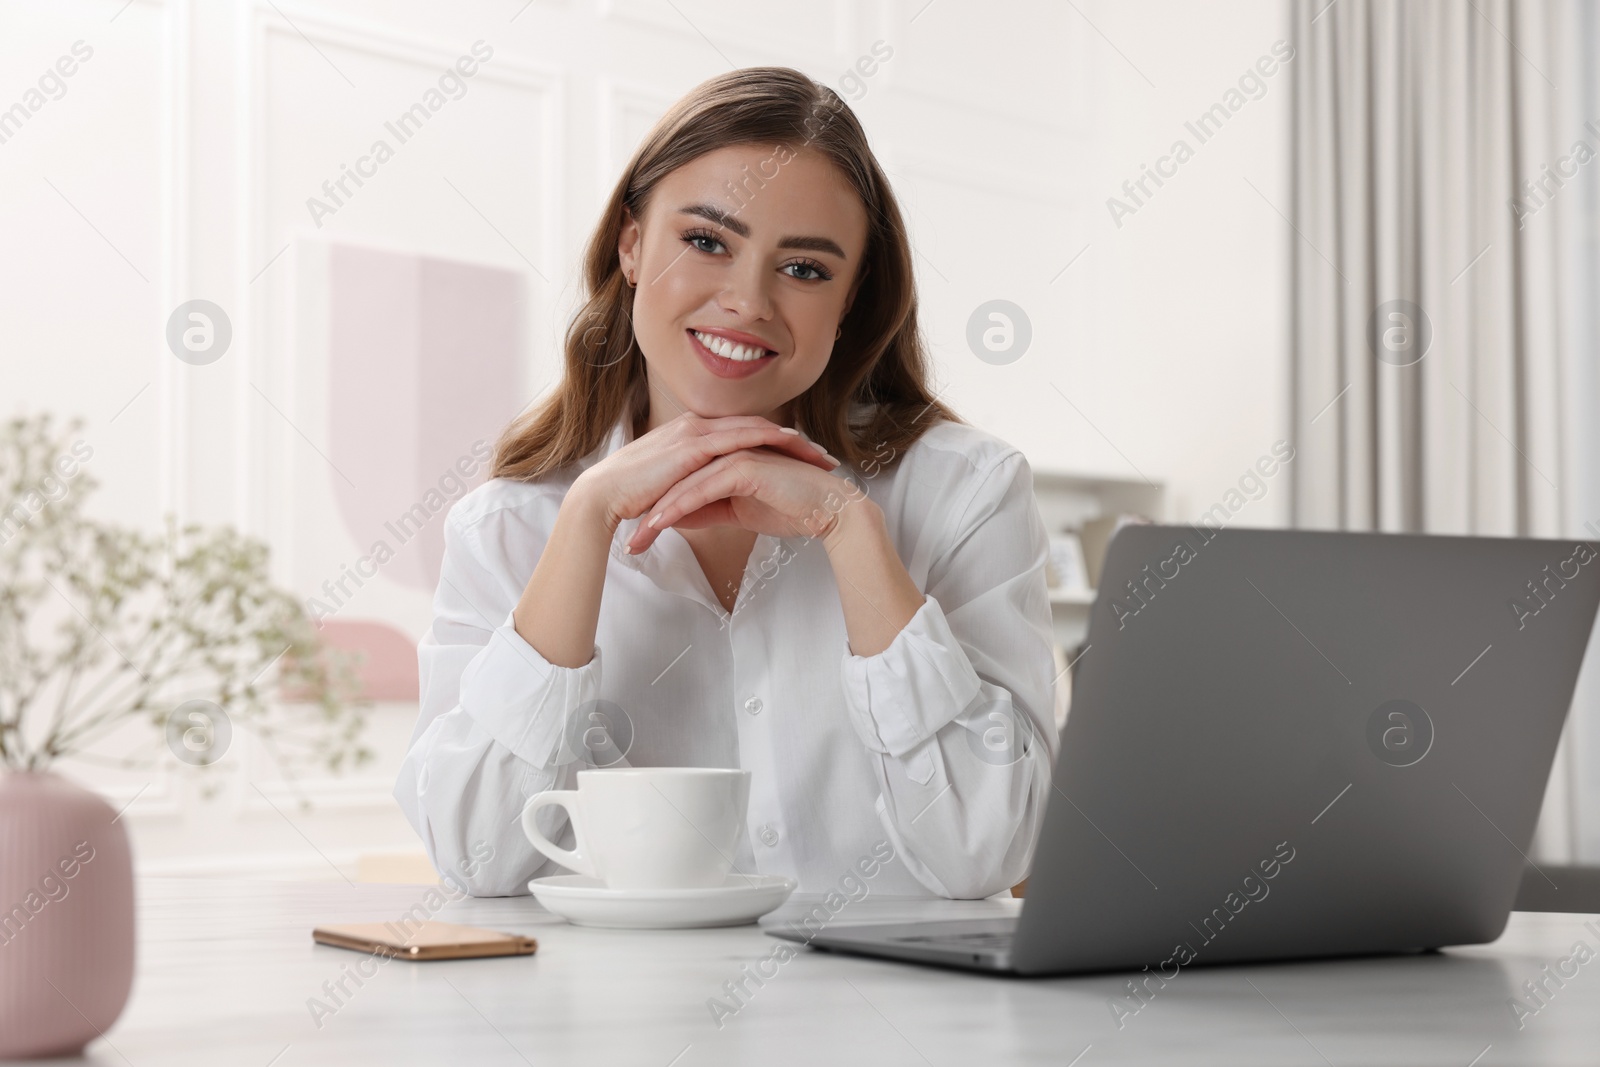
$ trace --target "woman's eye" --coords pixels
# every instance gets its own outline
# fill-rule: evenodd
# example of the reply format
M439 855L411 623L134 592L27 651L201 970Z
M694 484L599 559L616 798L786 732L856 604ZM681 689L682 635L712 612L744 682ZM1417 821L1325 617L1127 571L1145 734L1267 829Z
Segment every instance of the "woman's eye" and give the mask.
M723 247L721 241L709 234L701 232L691 232L684 235L683 239L697 249L708 254L714 254ZM716 247L705 247L707 245Z
M785 270L792 269L807 273L799 273L790 275L800 280L828 280L832 275L819 265L802 261L786 265Z

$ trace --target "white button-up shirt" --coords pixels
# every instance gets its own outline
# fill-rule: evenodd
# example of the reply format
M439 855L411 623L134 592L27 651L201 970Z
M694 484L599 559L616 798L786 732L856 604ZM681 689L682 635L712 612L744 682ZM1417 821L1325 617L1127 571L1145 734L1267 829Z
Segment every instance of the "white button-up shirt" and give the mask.
M788 874L803 892L829 892L893 851L872 882L883 893L970 899L1003 893L1027 875L1055 760L1053 632L1044 567L1049 547L1025 457L1006 442L968 425L944 421L927 430L893 465L835 469L873 498L924 602L887 648L869 657L852 654L831 563L819 539L757 537L731 613L722 607L686 539L670 527L638 557L621 551L644 516L621 523L612 540L592 660L577 668L552 665L516 633L511 618L575 475L633 439L631 417L625 413L596 454L538 482L493 479L464 496L449 512L433 624L420 643L421 712L394 793L434 864L480 896L524 893L531 878L566 872L532 848L518 824L525 798L543 790L576 788L575 772L592 766L689 766L743 768L752 772L746 832L733 859L737 872ZM549 839L571 849L574 835L563 810L551 806L537 816Z

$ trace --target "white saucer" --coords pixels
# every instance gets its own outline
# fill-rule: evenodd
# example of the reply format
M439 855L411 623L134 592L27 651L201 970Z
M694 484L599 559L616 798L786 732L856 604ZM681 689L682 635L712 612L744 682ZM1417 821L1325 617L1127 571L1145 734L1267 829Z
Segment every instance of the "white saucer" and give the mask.
M722 887L692 889L619 890L606 888L599 879L582 875L550 876L531 880L528 887L542 906L577 926L638 929L670 929L740 925L750 923L781 905L795 889L797 882L787 876L730 874Z

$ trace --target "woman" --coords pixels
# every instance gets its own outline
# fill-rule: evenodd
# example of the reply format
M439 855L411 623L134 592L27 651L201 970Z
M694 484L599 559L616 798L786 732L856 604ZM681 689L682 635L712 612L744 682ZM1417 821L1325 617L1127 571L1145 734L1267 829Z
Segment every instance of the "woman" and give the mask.
M873 878L880 892L973 899L999 893L1025 878L1054 760L1052 631L1044 574L1047 542L1025 457L1001 440L964 424L928 391L908 242L900 211L855 116L832 91L789 68L750 68L708 80L677 104L648 135L620 179L586 254L587 303L566 333L566 380L498 442L492 478L451 508L433 626L420 645L421 714L394 793L440 871L477 867L464 881L476 895L523 894L529 879L563 872L526 842L516 817L530 794L575 786L575 772L589 766L712 766L752 770L747 835L733 859L736 871L789 874L804 892L830 890L864 858L894 856ZM565 814L553 807L538 816L550 840L573 845Z

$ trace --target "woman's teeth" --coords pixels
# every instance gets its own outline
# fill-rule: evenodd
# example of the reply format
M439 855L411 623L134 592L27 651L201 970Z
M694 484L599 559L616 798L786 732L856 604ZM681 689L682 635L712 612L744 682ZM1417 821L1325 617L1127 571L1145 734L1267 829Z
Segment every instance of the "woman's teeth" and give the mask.
M709 350L727 359L742 362L752 361L764 357L768 354L767 350L734 343L724 338L697 331L691 331L696 338Z

